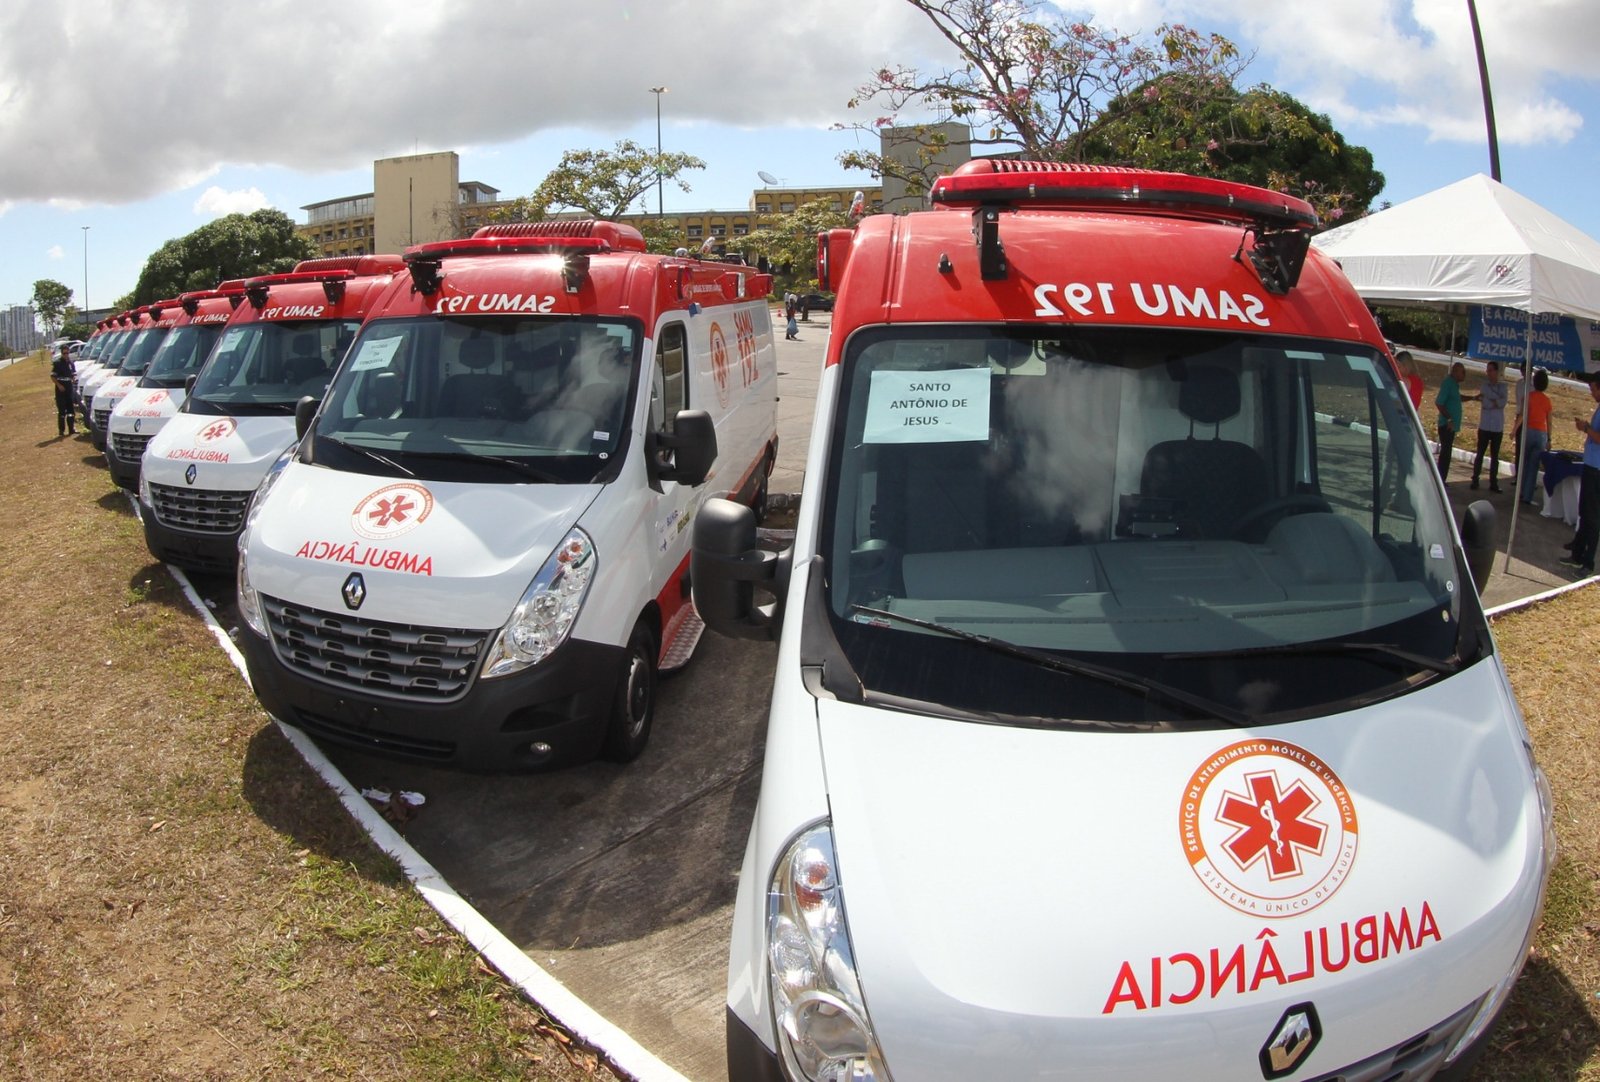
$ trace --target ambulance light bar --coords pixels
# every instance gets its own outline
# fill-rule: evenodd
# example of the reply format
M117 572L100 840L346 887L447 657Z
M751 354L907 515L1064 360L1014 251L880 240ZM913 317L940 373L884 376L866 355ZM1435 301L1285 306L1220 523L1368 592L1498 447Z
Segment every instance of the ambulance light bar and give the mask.
M220 282L216 289L185 292L177 298L177 302L183 309L185 313L191 316L196 315L200 301L227 297L235 308L242 298L245 282L242 278Z
M1315 211L1305 200L1251 185L1155 170L1069 163L976 159L935 181L929 196L935 205L957 207L995 206L1017 208L1028 206L1116 206L1184 211L1277 228L1314 228L1318 221Z
M1179 213L1243 225L1257 239L1248 255L1266 289L1280 295L1296 285L1308 251L1310 235L1318 220L1314 209L1304 200L1250 185L1154 170L1081 164L978 158L935 181L929 196L937 207L972 208L974 240L979 250L980 275L986 281L1006 279L1010 269L1000 234L1000 212L1025 208L1113 208ZM1235 259L1244 253L1243 236Z
M264 308L271 287L294 283L322 283L326 298L331 302L335 302L342 296L345 283L356 276L352 269L341 268L304 271L299 270L251 278L244 283L244 293L254 308Z

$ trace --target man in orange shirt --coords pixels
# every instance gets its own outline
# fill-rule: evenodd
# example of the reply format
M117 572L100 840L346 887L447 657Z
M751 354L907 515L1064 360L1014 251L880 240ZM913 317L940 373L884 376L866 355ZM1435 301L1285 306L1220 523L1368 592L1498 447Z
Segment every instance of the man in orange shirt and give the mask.
M1519 497L1523 504L1533 504L1536 478L1540 456L1549 446L1549 425L1553 403L1546 392L1549 384L1548 373L1543 369L1536 369L1532 377L1533 390L1527 394L1518 426L1525 431L1525 445L1520 449L1517 462Z

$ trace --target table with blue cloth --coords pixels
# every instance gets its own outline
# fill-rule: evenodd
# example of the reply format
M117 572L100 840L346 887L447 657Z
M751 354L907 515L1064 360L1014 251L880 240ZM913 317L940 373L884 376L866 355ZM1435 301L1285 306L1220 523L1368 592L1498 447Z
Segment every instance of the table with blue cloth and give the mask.
M1580 482L1583 466L1581 453L1570 451L1546 451L1539 455L1539 464L1543 471L1544 506L1541 511L1542 517L1555 517L1572 526L1577 524Z

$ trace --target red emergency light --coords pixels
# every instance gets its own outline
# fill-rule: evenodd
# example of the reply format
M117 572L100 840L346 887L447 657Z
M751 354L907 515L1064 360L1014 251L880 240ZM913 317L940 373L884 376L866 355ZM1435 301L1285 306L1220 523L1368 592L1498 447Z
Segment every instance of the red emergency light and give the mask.
M292 271L302 273L345 270L351 272L356 276L368 276L396 272L404 266L400 256L391 254L316 258L302 261L296 264Z
M587 275L589 255L614 251L645 252L646 246L641 233L631 226L590 219L578 219L525 223L506 223L481 227L472 237L427 243L407 249L403 258L410 268L415 286L424 295L436 292L442 279L442 262L446 257L521 254L555 254L562 257L562 273L567 293L576 293Z
M935 206L1068 207L1114 206L1185 212L1282 228L1314 228L1318 221L1315 210L1305 200L1251 185L1164 171L1071 163L976 158L935 181L929 196Z

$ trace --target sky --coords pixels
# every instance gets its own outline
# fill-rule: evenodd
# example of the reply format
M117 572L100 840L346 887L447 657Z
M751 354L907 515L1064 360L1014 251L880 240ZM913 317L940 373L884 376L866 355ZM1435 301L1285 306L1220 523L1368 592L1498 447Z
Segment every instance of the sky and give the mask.
M189 0L8 0L0 6L0 308L28 302L36 279L54 279L73 289L73 304L102 307L132 290L145 260L164 243L227 213L273 207L304 223L306 204L371 191L374 159L452 149L460 155L460 178L488 183L508 197L531 192L567 149L608 148L623 138L654 147L659 103L662 147L699 156L708 168L686 174L692 191L665 190L665 211L744 208L764 171L786 186L871 185L872 177L840 167L839 154L877 141L848 127L878 114L846 106L860 85L883 65L949 67L954 51L907 0L811 0L795 6L748 0L406 0L256 0L252 5ZM1271 84L1331 118L1347 141L1367 147L1388 181L1380 201L1397 203L1490 168L1481 89L1465 0L1092 0L1055 3L1065 12L1134 35L1174 22L1225 35L1252 58L1240 85ZM1476 0L1494 97L1503 183L1600 239L1600 4L1593 0Z

